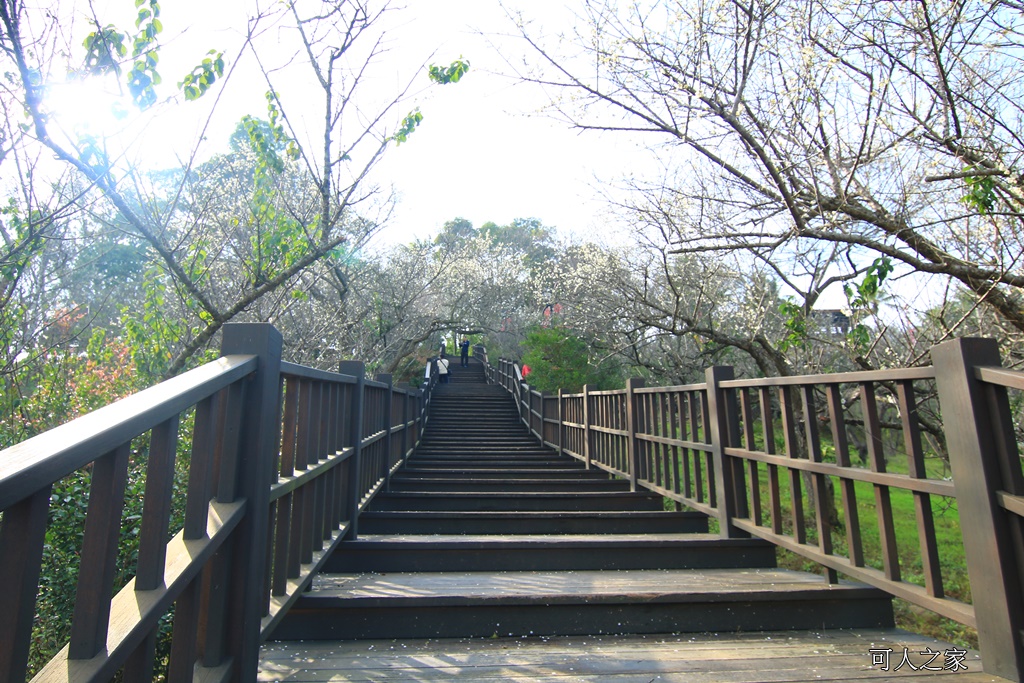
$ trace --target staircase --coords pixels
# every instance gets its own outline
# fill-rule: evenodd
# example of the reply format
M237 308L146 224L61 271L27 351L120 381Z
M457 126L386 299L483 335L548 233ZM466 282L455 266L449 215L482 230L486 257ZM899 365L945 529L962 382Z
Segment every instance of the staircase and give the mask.
M358 539L342 543L309 593L300 599L272 635L275 640L339 640L779 630L892 626L891 599L881 591L855 584L829 585L816 576L776 568L773 546L754 539L727 540L708 533L707 517L696 513L665 510L662 499L647 492L630 492L628 484L537 444L520 421L514 402L501 387L484 384L482 367L474 359L468 369L453 363L451 383L436 387L421 446L360 518Z

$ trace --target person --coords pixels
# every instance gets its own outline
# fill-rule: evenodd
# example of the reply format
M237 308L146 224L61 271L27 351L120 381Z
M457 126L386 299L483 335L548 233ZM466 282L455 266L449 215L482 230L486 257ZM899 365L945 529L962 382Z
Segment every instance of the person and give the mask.
M446 343L443 338L440 343L439 354L440 358L445 358L446 354Z
M437 360L437 366L440 383L449 383L449 362L446 358L442 357Z
M468 367L469 353L470 343L468 339L464 337L460 345L461 353L461 367Z

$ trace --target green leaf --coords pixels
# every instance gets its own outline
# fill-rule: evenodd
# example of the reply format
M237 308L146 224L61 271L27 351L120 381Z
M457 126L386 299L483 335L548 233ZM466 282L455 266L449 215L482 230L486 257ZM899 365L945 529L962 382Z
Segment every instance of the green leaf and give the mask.
M983 215L990 214L994 207L996 199L995 182L992 176L969 176L964 179L968 192L961 200L966 205L976 210ZM969 172L977 170L971 166L964 170Z
M457 83L468 71L470 67L470 62L463 60L460 55L460 58L454 61L447 67L443 67L434 65L430 65L428 69L428 77L436 83L444 85L444 84Z
M423 117L418 108L408 114L403 120L401 125L392 138L399 145L407 141L409 135L419 126L423 119Z

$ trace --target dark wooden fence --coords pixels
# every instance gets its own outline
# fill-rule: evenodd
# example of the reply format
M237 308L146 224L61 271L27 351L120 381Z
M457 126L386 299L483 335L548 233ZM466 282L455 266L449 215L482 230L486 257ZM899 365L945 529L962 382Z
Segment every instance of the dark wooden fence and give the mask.
M992 340L962 339L940 344L932 350L933 366L886 371L736 380L730 367L709 367L703 384L646 388L640 380L630 380L625 390L548 395L529 389L515 364L505 360L487 368L489 381L503 385L517 398L523 421L541 441L592 466L629 479L632 487L653 490L681 507L699 510L716 519L722 537L759 537L820 564L827 580L836 582L840 573L977 629L986 672L1021 682L1024 665L1024 480L1011 403L1020 406L1024 373L1002 369L997 347ZM971 604L947 596L934 516L942 501L957 507L972 592ZM897 539L893 496L912 496L916 533ZM903 544L916 544L921 559L920 576L907 577L897 553ZM863 531L873 523L878 533L881 558L865 558ZM860 519L856 496L867 487L873 497L874 519ZM929 468L926 459L940 449L948 452L948 472ZM842 547L834 547L829 520L842 519Z
M226 325L220 359L0 452L0 681L25 681L50 506L52 485L76 471L89 470L91 479L70 643L34 678L39 681L106 681L122 670L125 681L152 681L159 620L173 608L173 628L168 681L255 681L259 644L307 585L338 541L357 534L358 515L416 445L423 427L433 379L423 389L393 386L389 375L366 380L362 363L348 362L336 374L281 362L281 335L268 324ZM136 577L114 595L114 580L130 451L140 436L149 441ZM171 537L172 495L182 415L191 414L192 434L183 528Z

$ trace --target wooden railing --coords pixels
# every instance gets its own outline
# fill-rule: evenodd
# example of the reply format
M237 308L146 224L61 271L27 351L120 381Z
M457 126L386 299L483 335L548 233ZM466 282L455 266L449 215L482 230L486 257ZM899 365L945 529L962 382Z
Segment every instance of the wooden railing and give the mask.
M1024 373L1002 369L996 343L990 340L961 338L932 348L933 366L897 370L736 380L730 367L708 368L703 384L648 388L632 378L624 390L548 395L529 389L514 363L503 360L487 370L489 381L502 385L516 397L524 424L544 443L600 469L628 479L633 489L650 489L680 506L704 512L717 521L722 537L759 537L819 564L831 583L842 574L977 629L986 672L1020 682L1024 673L1024 477L1009 393L1024 390ZM971 588L971 603L947 597L946 575L935 527L935 511L944 505L957 509ZM912 501L917 531L899 539L893 503L899 497ZM920 577L908 577L899 560L898 547L915 543L921 558ZM866 557L864 535L873 523L879 537L879 557ZM857 493L872 495L875 519L861 519ZM941 450L948 451L948 470L932 466L947 460L931 457ZM832 533L832 519L843 521L839 534Z
M0 681L25 681L50 508L52 485L80 469L91 472L85 532L81 547L78 585L69 644L34 677L34 681L108 681L120 671L125 681L152 681L160 619L174 611L167 681L255 681L260 643L303 590L341 538L356 536L359 514L419 442L433 380L427 380L425 390L393 386L389 375L365 380L362 362L346 362L337 374L281 362L281 336L268 324L226 325L220 359L0 452L0 587ZM130 451L142 441L147 451L136 577L114 595L114 569L119 550ZM169 540L177 453L185 414L192 426L183 527Z

